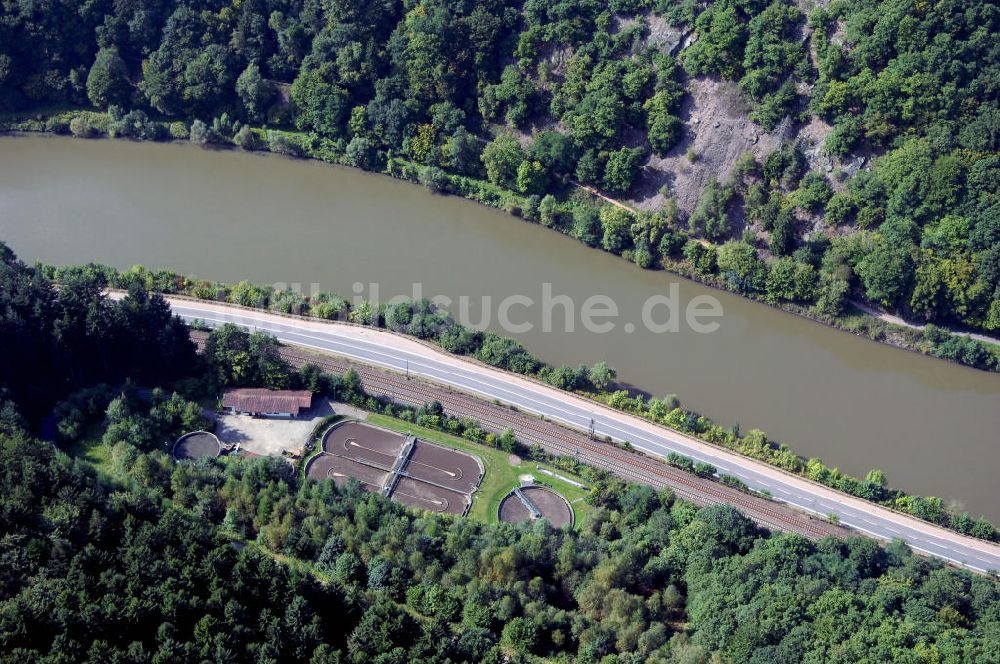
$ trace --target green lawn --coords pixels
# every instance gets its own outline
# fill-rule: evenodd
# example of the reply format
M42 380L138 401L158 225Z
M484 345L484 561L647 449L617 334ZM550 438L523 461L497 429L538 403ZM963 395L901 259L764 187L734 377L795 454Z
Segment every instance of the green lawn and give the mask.
M82 437L77 441L64 447L64 451L70 455L91 463L99 472L107 476L112 476L111 459L111 447L102 442L103 428L103 423L99 421L88 423Z
M540 473L539 469L546 469L577 481L583 482L579 477L550 465L522 459L519 465L511 466L508 453L482 445L432 429L425 428L403 420L373 413L369 415L366 421L374 425L403 433L411 433L422 439L473 454L482 462L485 470L484 477L479 488L473 496L473 503L469 513L471 517L486 523L495 523L497 519L497 510L502 499L511 489L519 484L519 475L532 474L537 482L552 487L571 503L578 523L592 508L583 499L586 494L584 490L560 480Z

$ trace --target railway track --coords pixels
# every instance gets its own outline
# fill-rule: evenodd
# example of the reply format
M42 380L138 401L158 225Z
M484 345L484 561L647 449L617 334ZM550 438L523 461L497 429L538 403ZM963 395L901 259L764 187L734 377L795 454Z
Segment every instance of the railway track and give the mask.
M496 433L510 427L521 441L536 444L553 454L577 457L580 461L605 469L624 479L658 488L669 488L680 498L699 505L728 504L738 508L760 525L768 528L798 533L814 540L828 535L847 536L849 530L762 497L746 494L712 480L698 477L672 467L661 461L607 442L595 441L585 434L571 430L536 416L425 382L412 380L387 372L326 355L283 345L281 355L296 367L310 362L332 373L341 373L353 367L358 373L365 390L371 395L388 397L399 403L417 406L439 401L449 415L473 418Z

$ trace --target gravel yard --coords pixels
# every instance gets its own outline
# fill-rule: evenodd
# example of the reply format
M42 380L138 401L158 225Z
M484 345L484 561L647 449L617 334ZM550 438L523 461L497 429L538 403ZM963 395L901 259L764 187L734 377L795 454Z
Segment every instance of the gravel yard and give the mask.
M246 415L222 414L217 415L217 435L224 445L240 443L240 449L259 455L280 455L285 451L300 455L308 437L320 420L334 411L329 401L316 398L313 408L306 415L293 419L253 417Z

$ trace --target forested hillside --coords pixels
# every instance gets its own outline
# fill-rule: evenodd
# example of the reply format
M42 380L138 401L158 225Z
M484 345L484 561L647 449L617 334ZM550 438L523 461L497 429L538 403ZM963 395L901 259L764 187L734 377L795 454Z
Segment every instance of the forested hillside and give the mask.
M862 538L813 544L795 536L765 537L732 508L697 509L646 488L613 486L591 499L599 507L578 532L554 531L541 521L533 526L484 526L465 519L418 515L361 489L299 481L284 460L262 459L175 465L155 454L134 456L117 487L95 478L93 471L43 443L5 432L0 441L0 662L348 662L365 663L530 661L539 654L565 661L616 663L663 662L987 662L1000 650L1000 593L995 581L944 568L894 545L885 550Z
M0 19L0 112L30 114L87 105L112 112L98 121L87 115L53 117L49 130L158 138L165 130L149 118L181 119L171 135L302 154L402 175L520 213L651 268L661 265L692 273L748 295L809 308L819 317L840 316L852 296L905 314L918 322L956 323L991 332L1000 328L1000 8L987 0L837 0L828 4L773 0L660 0L480 2L449 0L363 2L343 0L147 0L135 2L5 1ZM573 184L581 183L631 203L635 213L608 205L598 215ZM996 363L975 344L956 342L939 353L981 367Z
M117 303L102 296L107 283L97 275L67 274L59 291L37 269L26 267L0 240L0 426L36 428L57 402L71 392L100 383L119 383L127 379L142 381L170 381L186 375L194 369L196 357L186 326L172 315L166 302L160 296L151 296L141 289L134 289L132 297Z

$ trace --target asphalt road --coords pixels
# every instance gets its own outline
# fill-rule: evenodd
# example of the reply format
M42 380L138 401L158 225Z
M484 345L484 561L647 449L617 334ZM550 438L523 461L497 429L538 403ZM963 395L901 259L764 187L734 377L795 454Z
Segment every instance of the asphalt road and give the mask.
M774 499L820 515L835 514L843 525L883 540L903 539L915 550L982 572L1000 570L1000 546L960 535L830 489L703 442L553 388L462 359L387 332L332 323L275 316L269 313L168 297L175 314L188 321L197 319L214 326L227 322L270 333L283 342L324 351L428 379L473 394L505 403L585 431L593 424L595 434L629 442L638 449L662 458L672 451L714 465L720 472L740 478L751 488L769 492Z

